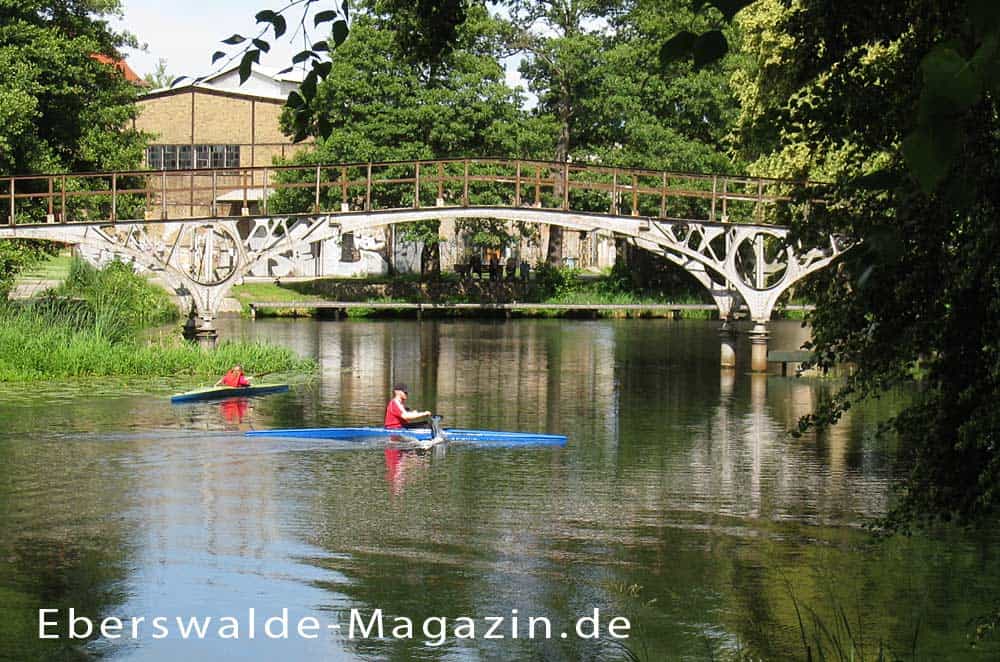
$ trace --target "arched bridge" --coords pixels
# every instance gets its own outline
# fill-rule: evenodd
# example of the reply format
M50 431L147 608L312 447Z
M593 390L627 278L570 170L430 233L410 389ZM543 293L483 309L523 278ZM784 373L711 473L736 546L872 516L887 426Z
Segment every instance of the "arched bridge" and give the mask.
M390 224L465 219L492 219L505 222L547 224L582 232L606 232L667 258L695 277L712 294L724 321L742 301L756 324L750 339L766 353L766 324L781 294L810 273L829 265L850 243L832 235L820 246L803 246L790 243L788 227L776 223L781 214L808 213L807 206L794 207L790 194L796 182L764 178L680 173L542 161L476 158L396 162L23 176L0 179L0 201L5 201L7 223L0 226L0 238L34 238L69 243L126 256L157 273L188 301L201 332L214 337L213 321L224 296L237 281L262 262L307 251L311 244Z

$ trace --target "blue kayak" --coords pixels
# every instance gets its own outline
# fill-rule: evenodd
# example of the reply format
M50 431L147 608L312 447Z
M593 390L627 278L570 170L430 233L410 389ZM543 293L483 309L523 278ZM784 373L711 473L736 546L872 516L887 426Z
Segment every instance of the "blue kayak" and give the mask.
M245 387L213 386L173 395L171 399L171 403L201 401L232 397L241 397L263 395L287 391L289 388L288 384L255 384Z
M370 427L340 427L338 428L311 428L256 430L245 432L247 436L341 440L361 440L377 438L396 439L404 441L431 441L434 437L434 432L429 428L415 428L393 429ZM520 432L515 432L469 429L447 428L442 430L445 441L490 446L564 446L568 438L563 435Z

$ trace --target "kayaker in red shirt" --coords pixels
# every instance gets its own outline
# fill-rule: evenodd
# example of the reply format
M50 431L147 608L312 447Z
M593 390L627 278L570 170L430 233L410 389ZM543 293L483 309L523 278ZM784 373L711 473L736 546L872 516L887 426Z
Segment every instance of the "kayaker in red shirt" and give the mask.
M408 396L407 385L398 382L393 388L393 396L387 405L384 422L384 427L388 429L401 429L413 423L419 422L432 416L430 411L413 411L406 408L405 403Z
M240 365L236 365L221 378L216 382L215 386L225 385L231 387L246 387L250 386L250 380L244 373L242 368Z

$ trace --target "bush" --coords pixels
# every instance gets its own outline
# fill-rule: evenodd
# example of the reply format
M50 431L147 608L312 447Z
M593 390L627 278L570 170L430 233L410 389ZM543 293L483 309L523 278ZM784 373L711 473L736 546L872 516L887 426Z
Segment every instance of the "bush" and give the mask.
M75 258L71 263L68 278L54 293L59 296L84 299L92 311L95 330L114 341L134 335L144 328L178 319L178 311L168 294L136 273L131 265L115 260L102 269L97 269L81 259Z

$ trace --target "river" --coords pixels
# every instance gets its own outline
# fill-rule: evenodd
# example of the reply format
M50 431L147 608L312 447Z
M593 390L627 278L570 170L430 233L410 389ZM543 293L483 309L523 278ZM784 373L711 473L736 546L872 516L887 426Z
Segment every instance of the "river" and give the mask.
M906 449L873 434L878 423L900 408L902 395L854 408L831 432L794 439L786 431L839 383L834 379L750 375L746 339L739 346L740 371L721 376L716 322L655 320L591 321L545 320L377 321L223 320L222 335L279 342L319 361L319 374L284 393L252 400L172 406L167 395L192 383L113 381L0 387L0 659L212 660L216 659L571 660L647 660L806 659L805 645L831 653L854 642L873 660L882 646L901 659L993 660L1000 652L992 642L969 646L976 618L992 613L1000 584L996 533L941 530L877 541L864 528L890 504L892 480L905 472ZM243 437L248 428L377 425L394 381L409 383L411 405L443 413L446 426L564 433L566 447L489 449L457 445L398 453L383 444ZM796 349L805 335L797 322L775 323L771 348ZM68 609L107 629L85 640L68 639ZM204 638L182 635L176 618L209 622ZM44 631L59 638L39 639L39 609L48 609ZM362 634L382 617L384 638Z

